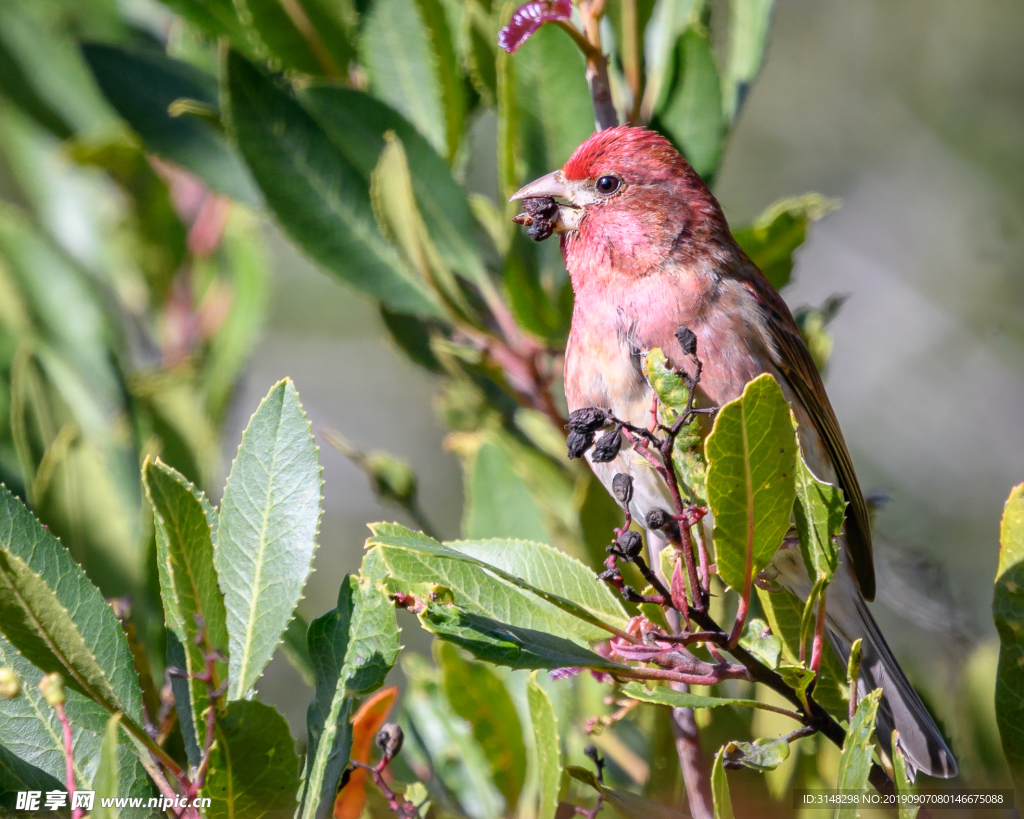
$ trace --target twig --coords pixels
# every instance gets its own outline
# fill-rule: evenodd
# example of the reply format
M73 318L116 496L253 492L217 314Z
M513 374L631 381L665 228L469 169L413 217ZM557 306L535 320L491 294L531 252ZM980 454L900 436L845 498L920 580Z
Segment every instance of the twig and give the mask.
M69 797L77 790L74 772L73 745L72 728L66 713L63 702L58 702L53 706L62 727L66 773L66 787ZM83 816L84 810L80 805L72 808L72 819L79 819Z

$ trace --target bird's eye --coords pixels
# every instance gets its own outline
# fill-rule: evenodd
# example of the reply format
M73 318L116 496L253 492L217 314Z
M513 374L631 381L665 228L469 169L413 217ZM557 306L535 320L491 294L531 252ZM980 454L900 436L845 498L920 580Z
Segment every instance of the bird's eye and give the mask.
M596 183L596 190L600 195L608 196L616 192L619 188L621 184L620 180L616 177L611 175L606 175L599 178Z

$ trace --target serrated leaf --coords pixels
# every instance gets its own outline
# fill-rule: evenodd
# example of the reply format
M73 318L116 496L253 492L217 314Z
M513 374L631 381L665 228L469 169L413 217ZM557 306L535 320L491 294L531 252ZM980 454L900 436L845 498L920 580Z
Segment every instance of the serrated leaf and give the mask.
M192 689L196 681L175 675L170 678L169 683L175 706L179 730L184 746L187 759L192 766L197 767L201 763L202 753L199 736L204 726L204 721L196 721L193 705ZM169 629L165 631L166 639L166 668L187 669L188 659L186 649L173 630Z
M872 763L872 755L874 747L872 742L877 714L883 689L876 689L861 698L847 733L840 760L836 788L840 790L864 790L867 786ZM836 819L856 819L858 812L856 805L840 805L836 813Z
M797 446L788 404L778 384L771 375L763 374L747 384L741 397L721 407L705 446L708 465L706 484L709 503L715 520L714 537L718 575L732 588L739 591L759 572L765 568L781 544L789 528L795 496L795 479Z
M322 509L322 484L318 450L294 385L288 378L274 386L261 403L246 428L225 487L214 554L220 588L224 594L230 648L229 699L241 699L252 688L276 649L299 600L311 568Z
M808 226L839 206L838 202L814 193L809 193L802 196L784 199L773 204L757 217L751 225L734 231L736 241L777 290L781 290L789 281L793 265L793 254L804 242Z
M846 503L841 489L818 479L807 465L801 453L797 456L795 519L802 555L810 578L831 578L838 567L839 548L836 539L842 531L845 515Z
M468 650L475 657L483 661L516 669L554 669L570 667L579 667L611 672L625 668L567 639L545 632L514 625L462 610L456 606L430 603L419 615L421 624L435 635Z
M407 155L416 202L431 237L447 264L470 281L479 281L487 275L475 240L475 223L466 195L455 180L444 159L402 114L364 91L331 85L315 84L301 93L301 99L333 142L346 156L367 182L385 145L385 135L391 130L400 141Z
M99 757L99 764L93 785L96 792L94 798L95 809L91 812L91 819L118 819L121 811L115 806L104 807L104 799L113 799L119 796L119 763L118 754L120 714L114 714L109 719L104 732Z
M352 734L349 718L353 697L370 693L379 688L396 660L400 650L398 629L393 606L370 577L348 575L342 583L336 608L310 623L307 639L316 681L316 692L307 714L308 739L306 765L306 789L300 816L304 819L322 818L331 814L340 777L348 763Z
M727 123L733 124L736 120L752 83L756 78L763 63L775 0L730 0L728 8L728 54L722 76L723 113Z
M442 675L444 690L453 711L472 727L473 734L490 765L492 779L504 798L509 811L515 811L524 784L526 772L526 749L523 742L523 730L512 699L500 678L486 664L465 660L453 644L439 641L435 643L435 658Z
M765 704L756 700L741 698L730 698L699 695L688 692L681 692L663 687L649 689L639 682L631 682L623 687L621 693L628 697L642 702L670 707L689 708L710 708L726 706L735 706L749 708L765 708Z
M490 543L481 547L499 560L512 560L514 571L510 571L401 527L376 524L370 528L374 533L366 545L380 545L382 556L392 577L411 583L432 582L441 584L453 590L456 604L484 614L531 628L535 627L580 642L593 641L607 637L608 631L622 621L623 614L608 603L610 595L594 580L594 591L581 601L566 599L557 571L564 571L573 582L568 591L572 593L584 590L579 574L585 567L570 568L575 561L547 546L519 541L521 549L529 550L539 565L520 563L520 558ZM535 579L534 583L517 575L516 571L523 571Z
M462 142L466 115L466 89L455 50L452 32L443 2L437 0L416 0L428 33L437 71L437 78L445 120L447 155L449 162L453 162Z
M591 771L575 766L567 766L565 770L573 778L588 785L603 795L605 799L623 819L685 819L684 814L631 792L610 787L599 783Z
M730 792L726 773L723 764L725 749L724 747L717 752L713 765L711 775L711 787L713 803L713 819L734 819Z
M100 88L116 110L140 136L147 150L192 172L215 190L253 207L262 205L262 198L249 172L239 156L229 145L223 133L209 121L190 115L172 116L169 111L170 104L183 99L194 100L218 116L219 101L216 78L203 73L188 63L168 57L152 49L141 49L96 43L82 45L82 52Z
M689 389L681 376L669 367L667 358L661 348L654 348L645 355L642 361L642 368L645 377L659 399L658 422L668 426L674 425L686 408L689 397ZM706 504L706 463L699 446L701 435L699 422L696 418L682 429L677 437L673 451L673 465L685 496Z
M912 794L912 784L909 777L905 755L898 744L898 731L893 731L892 744L892 763L894 778L894 783L897 797ZM898 819L916 819L920 807L909 801L905 802L899 798L897 810Z
M439 153L447 154L446 119L436 57L433 52L430 34L416 0L375 0L362 27L359 50L373 93L407 117Z
M99 703L111 713L121 711L138 726L142 723L140 686L126 638L116 617L99 592L64 548L5 487L0 486L0 629L11 643L33 664L44 671L61 673L69 686Z
M229 645L224 598L218 585L211 531L213 521L207 518L206 509L211 507L202 492L176 471L160 462L147 461L143 468L143 477L154 516L160 589L167 625L175 634L184 651L186 664L183 670L189 675L189 700L193 726L202 726L204 712L210 704L207 684L196 678L206 672L206 655L219 651L226 657ZM214 689L228 677L228 662L219 660L214 663Z
M256 700L237 700L228 703L225 713L218 719L216 736L205 784L199 795L213 800L203 815L212 819L243 817L254 819L291 816L295 808L299 779L298 773L299 761L287 723L275 709Z
M425 289L405 268L398 254L382 236L373 221L367 180L292 96L234 50L227 58L227 80L229 117L237 143L265 197L268 205L291 238L312 258L346 283L399 311L420 315L438 316L438 308Z
M719 79L708 33L698 26L691 26L678 38L674 56L675 64L668 92L661 106L656 112L651 124L668 137L696 171L707 180L713 177L719 166L725 135Z
M727 743L723 750L726 759L755 771L764 772L778 768L790 756L790 747L786 736L776 738L757 738L753 742L731 741Z
M996 575L993 608L993 616L1000 639L1000 651L996 679L995 711L1004 753L1015 784L1020 792L1024 787L1024 688L1024 484L1020 484L1011 491L1005 506L1001 523L999 561Z
M550 697L538 683L535 671L527 683L527 697L533 730L537 769L537 788L538 794L537 819L554 819L558 808L558 799L562 773L561 745L559 737L558 721Z
M58 789L64 788L66 765L61 724L55 712L46 702L38 686L43 672L36 668L0 635L0 666L11 667L21 681L21 694L12 700L0 699L0 793L8 788L45 790L43 783L48 782ZM103 738L111 714L100 705L69 687L65 692L65 711L72 726L72 740L76 782L83 790L95 786ZM147 797L153 794L153 789L133 747L122 743L117 750L119 766L119 791L123 796Z

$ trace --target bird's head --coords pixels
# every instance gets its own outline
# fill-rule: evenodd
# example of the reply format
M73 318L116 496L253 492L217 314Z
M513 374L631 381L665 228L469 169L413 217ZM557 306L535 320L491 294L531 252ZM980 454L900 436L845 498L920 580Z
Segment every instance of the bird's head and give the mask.
M588 268L597 265L626 275L645 276L670 257L685 263L689 255L698 258L719 243L729 244L727 227L719 205L696 172L662 135L641 127L621 126L597 132L579 146L563 167L523 187L511 199L552 198L562 203L553 230L562 234L562 248L572 273L575 261Z

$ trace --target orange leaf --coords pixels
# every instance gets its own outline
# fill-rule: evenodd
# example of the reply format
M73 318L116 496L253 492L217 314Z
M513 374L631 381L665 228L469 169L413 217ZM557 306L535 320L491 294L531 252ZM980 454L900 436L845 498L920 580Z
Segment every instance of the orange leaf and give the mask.
M365 700L352 718L353 732L351 759L367 763L374 738L384 724L397 697L398 689L393 685L381 690ZM337 795L333 812L334 819L360 819L366 800L365 787L368 772L358 768L353 770L347 783Z

